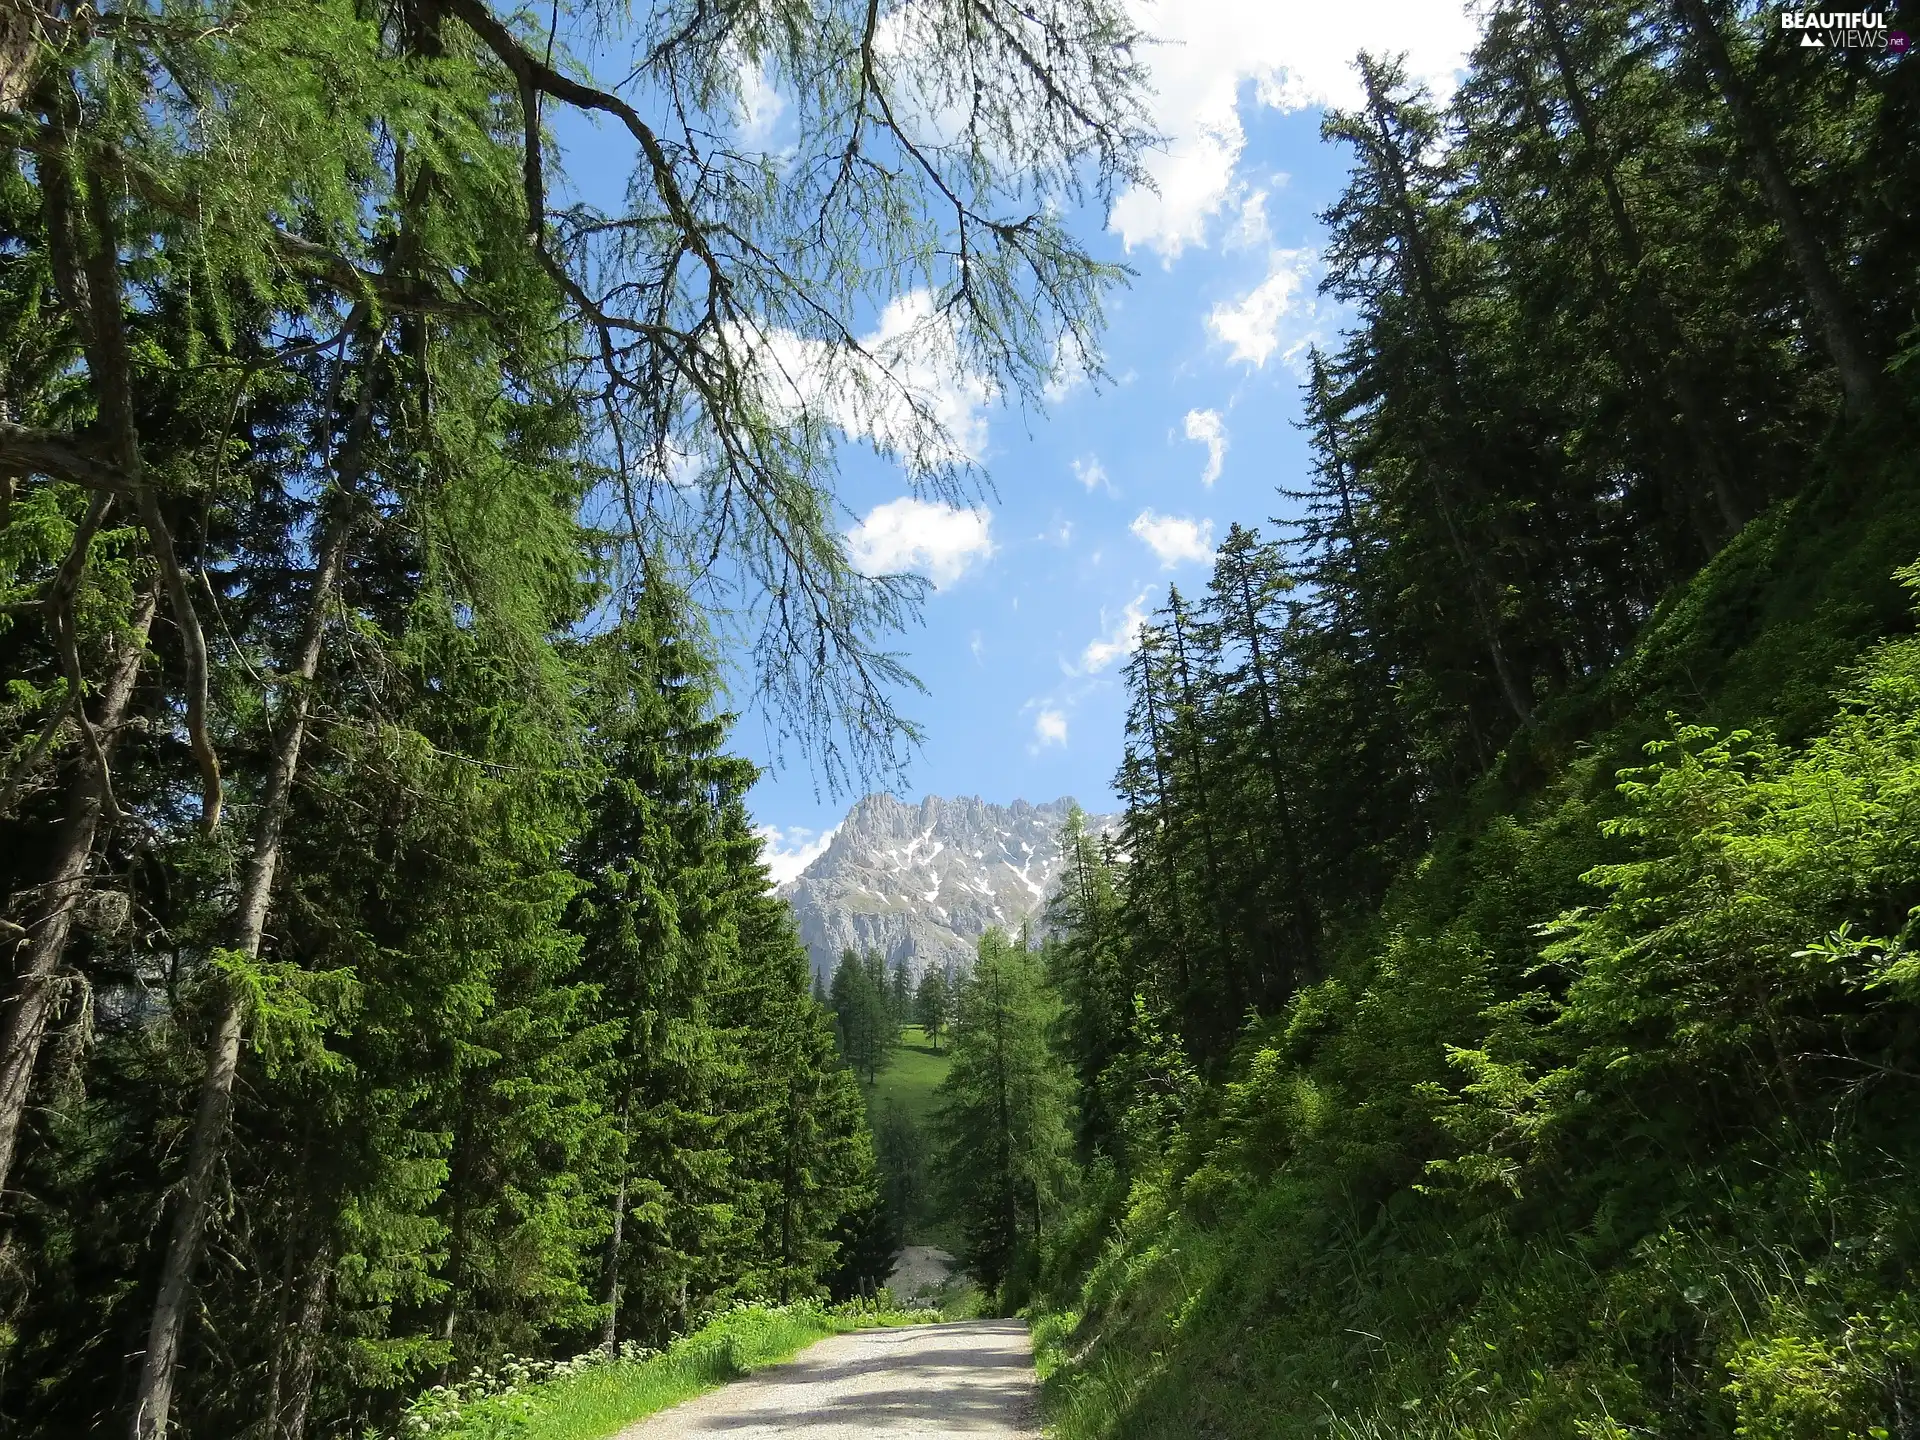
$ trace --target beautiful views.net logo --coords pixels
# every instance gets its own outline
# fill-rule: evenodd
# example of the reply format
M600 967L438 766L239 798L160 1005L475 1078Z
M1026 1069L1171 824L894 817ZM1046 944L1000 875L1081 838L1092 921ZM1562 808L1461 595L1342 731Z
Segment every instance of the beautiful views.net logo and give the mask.
M1891 29L1888 11L1882 10L1835 11L1802 9L1784 9L1779 13L1782 30L1798 33L1800 47L1839 50L1861 49L1903 54L1909 49L1911 42L1906 32Z

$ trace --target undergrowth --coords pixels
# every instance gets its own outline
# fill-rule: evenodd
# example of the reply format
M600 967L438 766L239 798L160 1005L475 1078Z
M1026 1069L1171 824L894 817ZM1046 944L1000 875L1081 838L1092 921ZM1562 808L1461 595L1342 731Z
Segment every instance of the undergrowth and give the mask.
M1892 474L1878 501L1826 491L1768 515L1652 619L1638 651L1590 693L1543 722L1341 951L1324 978L1243 1035L1227 1078L1195 1094L1164 1153L1122 1180L1096 1169L1073 1220L1050 1237L1031 1313L1052 1422L1060 1437L1755 1437L1920 1437L1920 821L1920 647L1891 574L1920 551L1905 473Z
M784 1306L739 1306L671 1343L665 1351L651 1351L628 1342L612 1357L600 1349L564 1362L510 1361L500 1369L427 1391L412 1401L391 1440L601 1440L631 1423L791 1356L821 1338L858 1329L929 1322L940 1318L937 1312L900 1310L857 1302L832 1308L806 1302Z

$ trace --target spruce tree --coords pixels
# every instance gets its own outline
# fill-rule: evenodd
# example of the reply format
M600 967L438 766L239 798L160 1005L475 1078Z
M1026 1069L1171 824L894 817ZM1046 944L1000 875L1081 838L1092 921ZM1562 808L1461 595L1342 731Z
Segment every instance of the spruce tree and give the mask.
M872 954L862 959L850 949L843 953L829 992L840 1050L847 1065L873 1085L897 1037L897 1031L890 1014L891 1003L882 959Z
M987 1287L998 1290L1030 1257L1068 1182L1070 1080L1050 1041L1059 1009L1037 956L990 930L981 940L976 965L960 984L958 1012L952 1035L952 1066L937 1092L935 1181L944 1209L961 1228L966 1265Z
M838 1283L848 1262L847 1246L877 1201L872 1139L857 1078L838 1054L832 1016L807 994L808 956L794 933L792 913L768 892L757 859L759 842L737 808L732 826L737 855L751 862L741 869L738 896L740 964L722 1012L737 1046L726 1093L739 1184L735 1198L745 1220L740 1290L785 1301L810 1296Z
M610 1037L603 1103L617 1121L622 1143L612 1187L600 1302L607 1308L602 1340L610 1345L624 1333L656 1343L725 1281L733 1168L717 1100L727 1042L713 1015L716 996L735 982L737 924L727 806L752 783L753 767L721 753L726 721L715 711L711 664L684 631L685 596L662 583L646 591L621 626L592 641L594 742L605 775L569 864L585 885L569 921L584 941L580 977L595 987L595 1015Z
M915 1021L922 1029L933 1049L937 1052L947 1025L950 1006L949 987L945 970L929 965L923 972L914 994L913 1013Z

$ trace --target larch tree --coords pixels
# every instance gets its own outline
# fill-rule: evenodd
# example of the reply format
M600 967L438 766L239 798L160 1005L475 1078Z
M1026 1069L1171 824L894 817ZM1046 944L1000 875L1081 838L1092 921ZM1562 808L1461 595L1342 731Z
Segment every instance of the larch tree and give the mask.
M937 1092L935 1182L942 1204L964 1234L967 1267L989 1288L1002 1288L1022 1263L1029 1261L1054 1209L1064 1198L1071 1144L1068 1122L1071 1081L1051 1042L1059 1003L1049 986L1038 954L1013 944L995 930L981 939L977 961L961 984L951 1046L952 1066Z

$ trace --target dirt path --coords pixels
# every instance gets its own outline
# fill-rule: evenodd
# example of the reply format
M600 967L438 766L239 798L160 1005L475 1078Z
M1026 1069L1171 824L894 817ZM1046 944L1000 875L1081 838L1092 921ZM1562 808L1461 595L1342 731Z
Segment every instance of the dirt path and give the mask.
M1010 1440L1038 1440L1040 1430L1029 1334L1019 1321L984 1321L867 1331L822 1340L793 1360L664 1412L621 1432L615 1440L689 1440L693 1437L725 1436L732 1440L765 1440L789 1436L817 1440L938 1440L942 1437L987 1436Z

